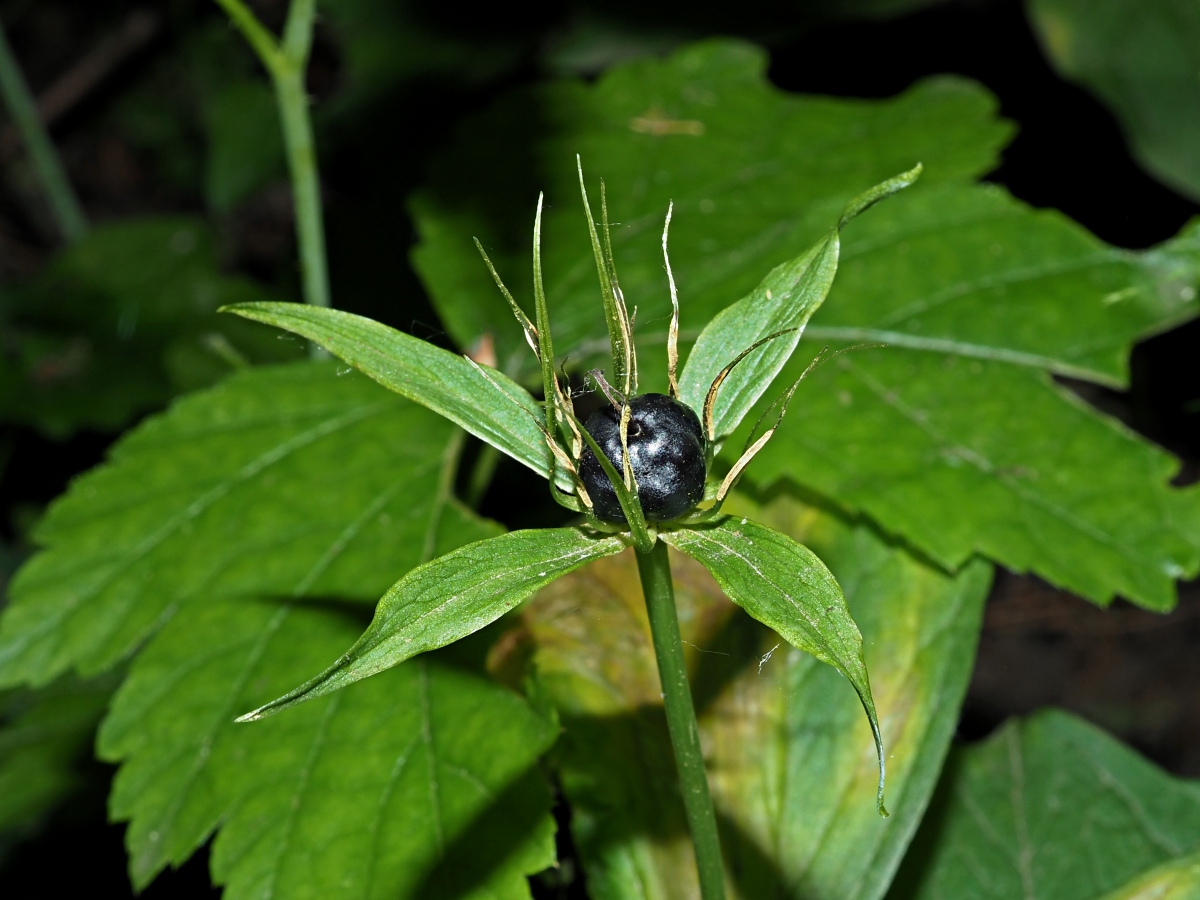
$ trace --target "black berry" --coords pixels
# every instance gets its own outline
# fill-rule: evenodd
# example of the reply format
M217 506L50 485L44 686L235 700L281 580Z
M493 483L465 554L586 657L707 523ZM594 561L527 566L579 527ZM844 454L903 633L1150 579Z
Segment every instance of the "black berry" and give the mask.
M699 418L690 407L663 394L645 394L631 399L627 439L633 473L637 483L643 512L648 521L663 521L673 519L689 511L703 498L706 475L705 444ZM612 522L626 522L613 486L590 447L584 447L580 474L600 519ZM623 471L623 458L619 427L620 411L607 404L591 415L584 425L619 474Z

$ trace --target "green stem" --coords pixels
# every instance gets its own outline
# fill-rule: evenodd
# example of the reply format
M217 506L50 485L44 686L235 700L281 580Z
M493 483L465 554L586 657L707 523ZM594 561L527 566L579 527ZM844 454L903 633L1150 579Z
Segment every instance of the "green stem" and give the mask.
M305 302L317 306L327 307L331 305L317 161L305 82L305 75L312 42L315 0L292 0L281 41L264 28L242 0L217 0L257 54L272 79L280 112L284 142L292 187L298 247L301 261L302 286Z
M722 900L725 896L721 852L714 809L708 787L698 729L683 653L667 547L662 541L656 541L649 552L637 552L638 566L647 607L663 693L669 732L677 766L686 814L694 845L702 900Z
M85 236L88 226L80 204L72 188L60 159L45 129L33 97L12 53L2 26L0 24L0 91L25 144L46 194L60 230L68 242L74 242Z
M292 185L305 302L316 306L327 307L331 306L317 163L302 70L288 72L276 80L275 87L281 114L287 156Z

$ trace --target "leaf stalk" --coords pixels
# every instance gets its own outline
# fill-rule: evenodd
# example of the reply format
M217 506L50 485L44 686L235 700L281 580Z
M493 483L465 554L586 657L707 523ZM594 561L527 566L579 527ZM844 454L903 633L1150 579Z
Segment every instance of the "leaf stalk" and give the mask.
M715 813L707 781L697 722L685 664L673 588L667 545L658 539L647 553L637 549L636 556L648 614L662 689L669 733L674 753L687 820L692 835L702 900L724 900L725 894L722 858Z

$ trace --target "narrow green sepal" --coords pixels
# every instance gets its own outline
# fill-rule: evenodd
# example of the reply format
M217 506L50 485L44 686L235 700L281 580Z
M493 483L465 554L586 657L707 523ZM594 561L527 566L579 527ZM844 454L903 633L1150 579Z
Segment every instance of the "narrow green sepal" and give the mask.
M615 490L619 503L628 523L635 548L641 552L648 552L652 549L656 539L649 531L641 507L635 491L630 491L625 485L623 477L618 472L587 430L581 427L581 435L592 450Z

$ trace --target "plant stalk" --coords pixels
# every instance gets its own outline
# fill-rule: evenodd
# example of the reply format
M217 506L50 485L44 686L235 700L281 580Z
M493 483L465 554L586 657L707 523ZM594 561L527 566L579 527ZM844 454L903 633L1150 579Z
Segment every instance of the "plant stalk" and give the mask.
M317 163L311 123L308 111L308 99L304 84L304 73L303 69L288 71L276 80L275 86L282 120L284 139L292 187L305 303L328 308L331 304Z
M317 161L305 82L305 74L311 49L316 0L292 0L281 39L276 39L257 19L242 0L217 0L257 54L271 77L279 109L292 189L304 300L311 305L329 307L331 303Z
M0 24L0 92L26 147L46 195L60 231L68 243L74 243L85 235L88 227L86 219L55 148L47 133L33 97L13 54L2 26Z
M684 659L667 547L662 541L656 540L651 550L637 553L638 567L645 597L662 688L668 727L677 767L686 814L693 841L702 900L725 900L722 857L714 809L709 790L699 738L699 732Z

